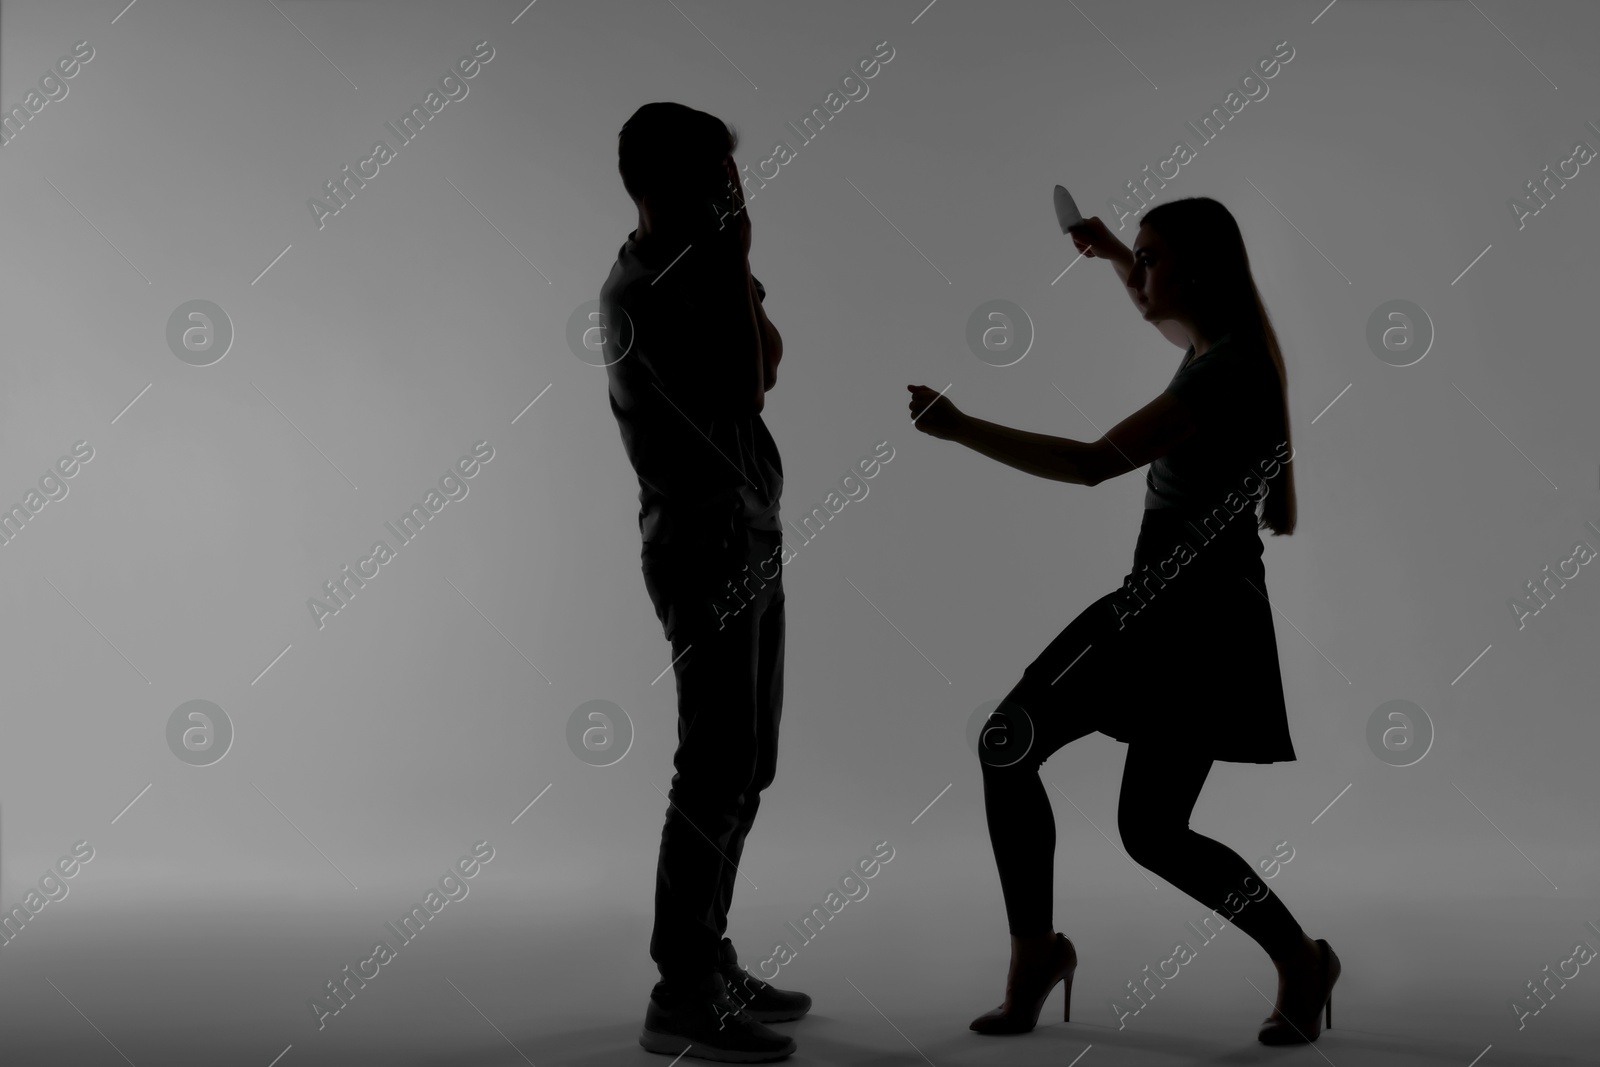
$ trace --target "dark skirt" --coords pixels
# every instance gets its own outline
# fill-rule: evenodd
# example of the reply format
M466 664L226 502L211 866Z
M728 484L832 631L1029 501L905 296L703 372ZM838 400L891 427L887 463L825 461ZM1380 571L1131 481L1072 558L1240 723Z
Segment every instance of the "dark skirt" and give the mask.
M1218 761L1268 763L1297 760L1289 733L1273 617L1262 562L1263 546L1252 507L1225 522L1187 517L1170 510L1145 510L1131 568L1121 588L1097 599L1081 612L1030 665L1014 696L1034 705L1030 715L1074 719L1122 742L1157 742ZM1064 738L1082 732L1064 720L1057 729L1042 721L1039 740L1048 747L1051 733Z

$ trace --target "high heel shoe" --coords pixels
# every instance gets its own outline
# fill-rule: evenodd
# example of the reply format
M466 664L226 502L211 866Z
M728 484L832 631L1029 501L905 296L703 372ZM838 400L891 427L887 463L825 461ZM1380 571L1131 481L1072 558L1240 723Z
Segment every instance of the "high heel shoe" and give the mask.
M1009 1034L1030 1032L1035 1027L1044 1003L1058 982L1062 982L1064 992L1063 1021L1070 1021L1071 987L1077 964L1077 956L1072 941L1057 932L1049 946L1025 963L1014 938L1012 958L1007 978L1005 999L1002 1005L973 1020L969 1029L985 1034Z
M1331 1029L1331 989L1342 971L1339 959L1325 940L1317 939L1315 943L1319 951L1319 962L1311 974L1287 972L1280 988L1279 1002L1258 1033L1258 1039L1262 1044L1277 1045L1310 1043L1319 1036L1324 1024Z

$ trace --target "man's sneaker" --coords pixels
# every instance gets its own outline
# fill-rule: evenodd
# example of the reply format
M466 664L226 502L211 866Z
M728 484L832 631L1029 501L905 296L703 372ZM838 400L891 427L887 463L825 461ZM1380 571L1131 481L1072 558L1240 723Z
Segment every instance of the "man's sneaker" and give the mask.
M769 1029L729 999L721 976L713 974L696 988L674 991L661 982L653 989L638 1043L650 1052L729 1063L760 1063L785 1059L797 1049L794 1039Z
M747 1011L758 1022L764 1023L797 1020L807 1014L813 1002L806 993L775 988L739 965L731 939L724 937L719 946L719 973L724 980L729 999Z

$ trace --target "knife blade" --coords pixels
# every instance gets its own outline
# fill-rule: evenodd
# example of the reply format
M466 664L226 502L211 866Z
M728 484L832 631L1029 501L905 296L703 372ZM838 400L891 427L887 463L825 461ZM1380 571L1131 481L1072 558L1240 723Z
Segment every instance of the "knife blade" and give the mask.
M1066 234L1071 226L1084 221L1070 193L1062 186L1058 184L1054 187L1054 209L1063 234Z

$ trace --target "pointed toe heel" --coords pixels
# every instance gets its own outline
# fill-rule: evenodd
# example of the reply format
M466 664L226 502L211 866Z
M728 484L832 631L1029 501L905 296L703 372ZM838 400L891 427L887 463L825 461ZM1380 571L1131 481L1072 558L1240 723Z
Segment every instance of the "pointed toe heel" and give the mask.
M1058 982L1063 985L1063 1021L1070 1021L1071 986L1077 963L1075 948L1065 936L1057 933L1046 956L1023 963L1014 946L1013 957L1008 975L1005 1000L1002 1005L973 1020L969 1028L983 1034L1008 1034L1025 1033L1034 1029L1045 1002Z
M1331 991L1342 970L1339 958L1324 939L1315 941L1318 951L1318 960L1314 973L1293 973L1281 987L1279 1001L1257 1035L1261 1043L1271 1045L1307 1044L1315 1041L1324 1027L1331 1028Z

